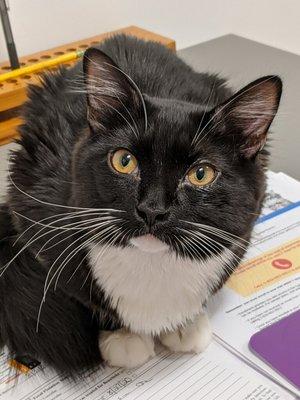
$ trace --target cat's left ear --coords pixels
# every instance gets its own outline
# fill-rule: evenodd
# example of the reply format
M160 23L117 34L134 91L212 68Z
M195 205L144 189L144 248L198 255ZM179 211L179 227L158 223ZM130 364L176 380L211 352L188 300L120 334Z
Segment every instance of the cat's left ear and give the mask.
M133 81L116 65L112 59L100 50L95 48L90 48L85 51L83 59L83 69L87 95L87 100L88 122L93 130L97 130L103 128L111 128L118 124L124 124L134 116L137 116L141 109L143 100L141 94Z
M268 130L277 112L282 92L282 82L280 78L276 76L266 76L251 83L235 94L224 103L215 108L212 113L211 119L216 128L224 135L232 136L239 148L242 156L248 159L253 158L263 147L266 142Z

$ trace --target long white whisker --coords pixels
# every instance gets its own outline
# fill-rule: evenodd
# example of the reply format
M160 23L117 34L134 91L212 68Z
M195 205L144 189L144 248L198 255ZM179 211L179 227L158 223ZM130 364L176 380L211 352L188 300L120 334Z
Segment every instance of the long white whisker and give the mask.
M45 228L53 228L61 230L76 230L76 228L69 228L65 227L68 225L57 226L53 224L55 224L62 221L80 217L85 216L83 217L89 216L93 216L96 214L100 214L99 211L95 212L78 215L71 217L67 216L56 220L51 222L50 224L45 224L41 222L32 220L32 219L15 211L13 211L14 213L22 218L34 223L36 225L40 225L44 227ZM106 212L102 214L103 219L110 215L108 214L110 213Z
M126 106L121 99L117 96L118 99L120 103L121 103L123 107L127 112L127 113L131 119L134 125L135 129L137 133L137 137L138 137L139 133L138 127L136 122L134 118L133 117L132 113L130 113L130 112Z
M42 309L44 301L45 303L47 293L51 285L51 284L59 270L56 271L51 278L48 285L47 286L49 276L50 276L51 271L57 261L60 257L67 249L65 249L65 250L54 262L51 266L47 274L45 281L44 288L44 292L40 305L37 318L36 331L37 333L38 331L39 325ZM77 246L75 250L78 250L79 247L82 248L82 246L90 242L91 238L90 238L84 242L83 245L81 245ZM103 233L103 231L99 233L94 236L98 236L101 233ZM73 244L76 242L80 239L83 239L81 238L80 238L73 243ZM86 235L83 235L83 237L90 233L89 231ZM108 229L107 227L105 230Z
M145 125L145 133L147 130L148 122L147 111L145 101L140 89L139 88L138 86L131 77L119 68L113 65L106 63L115 69L116 69L120 72L129 80L136 90L140 98L142 105L144 113Z
M73 242L65 248L63 252L59 254L59 255L54 261L49 269L48 273L45 280L44 289L44 300L45 298L45 293L48 287L49 287L48 283L48 279L53 269L60 258L76 243L77 243L82 240L82 239L98 229L98 226L91 231L88 232L78 238ZM56 270L56 273L54 273L51 279L51 281L57 272ZM72 253L78 248L76 248L70 253ZM71 255L69 254L67 257L68 257Z
M49 243L56 238L61 235L65 233L64 231L58 233L46 241L42 247L40 249L36 255L37 258L42 251L47 251L55 247L64 241L79 233L78 232L78 230L82 231L93 228L97 226L101 226L106 225L112 222L113 221L114 222L121 221L121 219L111 217L111 218L103 220L102 218L96 218L84 221L79 224L80 228L81 228L69 235L50 246L46 247L48 243ZM99 224L102 220L103 224ZM99 222L96 224L93 222ZM91 223L93 223L94 224L88 225Z
M51 230L46 232L42 234L40 234L44 229L45 231L45 227L43 228L34 234L32 238L26 242L24 246L15 254L9 262L2 267L1 266L2 273L1 271L0 277L4 274L7 269L16 258L25 250L31 245L39 240L43 237L52 233L55 231L60 230L60 227L56 227ZM69 230L73 230L75 229L71 229ZM80 229L76 230L79 231Z
M212 86L211 90L209 94L208 99L206 102L205 110L204 111L200 122L198 126L198 128L194 137L191 144L193 145L197 139L198 137L199 131L203 122L205 115L207 111L208 106L210 102L212 94L214 90L216 82L216 80L215 80Z
M99 209L90 209L84 210L65 213L62 213L49 216L40 220L36 221L20 234L17 239L14 243L13 245L15 245L26 233L27 232L35 226L38 225L47 226L52 228L53 224L60 222L63 220L68 219L72 219L81 217L86 216L86 212L88 215L92 215L95 213L102 215L102 214L105 215L110 213L111 212L122 212L121 210L111 209L100 209L103 211L99 211ZM53 221L49 224L44 224L44 222L56 217L63 217L63 218ZM32 222L33 222L33 220L15 211L12 211L17 214L21 217L28 219Z
M124 119L124 120L128 125L131 129L135 136L138 138L138 132L136 132L134 128L130 123L126 117L119 111L117 109L106 102L104 101L102 97L97 97L97 100L104 104L107 107L115 111L120 117Z
M187 233L196 238L198 238L201 240L206 239L210 241L210 244L212 247L213 245L214 242L217 245L217 249L216 250L220 251L220 248L231 253L234 258L237 262L240 262L242 258L237 256L232 250L225 246L220 243L214 239L211 238L202 233L193 231L189 231L183 230Z
M175 247L179 255L180 253L180 249L181 249L184 256L185 257L187 258L185 250L185 246L180 242L180 240L177 235L173 233L173 239L175 239L174 244Z
M85 242L70 253L59 267L60 271L58 274L55 285L55 291L56 289L58 280L63 270L64 266L68 264L71 259L82 249L89 246L89 244L99 237L103 236L106 232L111 230L113 228L117 230L118 228L115 227L115 225L110 225L110 226L92 237L89 241L85 241ZM80 263L77 267L75 271L76 272L82 264L85 259L86 259L86 255L85 255ZM108 237L105 236L103 240L104 240ZM102 227L104 226L106 225L102 225ZM73 273L72 276L73 278Z
M203 242L213 250L208 250L206 246L207 251L204 253L208 256L212 256L212 255L220 260L221 264L226 266L226 270L223 271L228 275L226 276L230 276L232 272L234 272L235 268L231 266L230 260L223 256L222 253L216 254L216 250L218 253L220 249L220 247L226 249L230 253L237 264L239 264L241 260L241 258L239 257L233 252L229 249L224 246L223 246L218 242L214 240L212 244L211 242L211 238L210 238L205 235L201 234L199 236L199 232L198 231L196 235L193 231L189 231L183 230L189 235L190 235L196 239L199 239L201 244L201 249L203 245ZM198 243L195 245L198 246Z
M181 237L179 238L178 236L174 235L174 238L176 238L183 251L184 256L187 258L190 257L188 258L194 259L196 255L195 254L195 253L191 251L191 249L187 246L185 241L183 237Z
M231 244L232 244L244 250L247 250L247 246L242 244L236 240L229 236L227 236L227 235L217 231L203 228L200 228L200 230L210 234L216 237L224 240Z
M218 251L220 246L225 250L230 253L232 258L234 262L234 266L232 266L231 261L227 258L222 256L224 255L220 254L219 255L221 261L226 267L227 268L223 270L229 278L233 272L234 273L236 269L237 266L239 265L243 258L234 253L231 249L225 247L215 240L210 238L203 234L201 234L201 240L201 241L206 240L207 245L208 244L213 247L216 247L217 244ZM206 237L206 239L202 237L202 235Z
M79 89L72 89L70 93L76 93L85 94L92 93L98 100L104 104L109 108L117 112L126 122L134 133L137 138L139 134L137 125L135 120L130 112L124 103L118 95L116 90L113 93L104 91L100 88L103 86L103 78L95 79L89 78L88 87L86 89L86 84L84 79L75 81L75 83L79 83L80 85ZM134 128L129 122L126 117L110 104L106 103L103 98L103 95L111 97L117 98L119 102L123 107L132 121Z
M87 246L96 238L103 236L106 232L111 230L114 226L115 225L111 225L106 228L95 234L90 238L89 238L82 243L79 243L79 244L76 248L71 251L58 267L57 269L49 281L49 284L46 286L44 296L44 302L46 297L47 292L50 287L52 282L56 276L57 274L59 279L59 277L64 268L75 255L81 250ZM87 233L89 233L94 231L96 230L100 227L96 227L98 228L91 231ZM56 289L56 284L55 285L55 291ZM57 283L58 279L57 278L56 283ZM87 235L82 235L85 236Z
M251 242L243 238L231 233L215 227L208 225L194 222L185 220L180 220L183 222L194 226L197 227L209 230L213 230L220 233L221 234L223 234L234 239L237 239L239 244L239 241L243 242L247 244L251 244Z
M105 245L100 253L101 253L101 258L104 254L106 250L107 251L116 241L120 236L122 233L122 231L117 234L116 235L117 231L113 231L112 234L117 236L113 236ZM83 288L89 277L92 271L91 268L90 270L82 284L80 290ZM98 242L97 245L101 244L103 241L102 239L101 242ZM98 261L99 255L98 255L96 260L96 264ZM85 257L86 258L91 251L91 248L89 252ZM105 240L109 239L107 238L109 237L105 237ZM95 247L94 245L93 249Z
M204 264L205 262L205 261L201 255L199 253L199 249L196 248L199 246L195 246L193 242L187 237L181 237L181 241L182 239L187 245L188 243L187 249L191 250L193 254L192 260L193 259L197 258L196 259L200 258L201 263ZM190 249L191 248L193 249Z
M129 81L135 89L139 96L142 104L144 115L145 129L145 133L147 130L148 122L147 111L145 101L140 89L139 88L138 86L131 77L122 70L116 66L109 63L103 63L117 70L125 76ZM92 60L90 58L89 61L93 63L98 70L102 70L101 66Z
M224 240L228 242L229 243L233 244L238 247L239 247L244 250L248 249L247 248L247 247L241 244L236 240L235 240L229 236L226 235L214 230L203 228L205 227L201 227L200 230L211 234L212 235Z
M69 206L53 203L41 200L27 193L21 189L16 185L12 179L10 170L9 172L8 170L8 175L11 182L16 189L21 193L35 201L44 205L50 206L52 207L56 207L68 209L79 210L90 210L90 208L81 207ZM94 210L102 211L101 210L103 209L99 208L101 209L94 208Z
M200 239L200 243L196 242L196 243L194 242L198 253L200 249L200 251L204 252L205 255L211 257L209 256L213 255L217 256L216 251L217 250L213 248L209 246L208 247L206 246L207 244L203 238L204 237L199 236L198 239ZM188 234L190 234L191 233L187 231L183 231L186 232ZM210 247L210 249L208 248Z

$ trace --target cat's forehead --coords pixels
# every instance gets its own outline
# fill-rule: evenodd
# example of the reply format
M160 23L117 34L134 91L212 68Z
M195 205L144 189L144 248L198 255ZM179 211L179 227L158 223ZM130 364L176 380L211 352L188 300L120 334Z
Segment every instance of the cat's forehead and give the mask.
M183 125L192 121L196 124L196 120L200 118L203 113L201 106L187 101L177 99L163 98L146 97L145 105L146 109L146 113L149 114L149 120L154 119L154 121L160 122L164 121L166 123Z
M200 146L196 146L193 140L199 130L204 114L203 109L197 105L192 103L174 99L166 99L146 98L146 114L140 113L137 129L135 124L127 124L118 130L118 134L114 138L113 147L124 147L133 152L138 159L148 161L159 166L165 165L169 167L182 164L190 164L199 158L214 158L217 152L216 145L207 137L202 141ZM147 123L145 128L145 116L146 115Z
M202 113L196 105L176 99L151 99L149 106L149 116L147 133L145 131L145 136L154 147L159 147L166 149L174 147L174 151L177 148L190 148L193 138L195 135L201 119Z
M216 154L216 148L210 140L204 140L201 146L195 146L193 139L197 132L203 113L193 107L183 104L179 104L185 102L166 102L153 110L149 115L147 130L139 135L138 140L134 140L134 145L133 150L137 157L150 161L160 166L164 165L169 166L189 165L199 158L215 158Z

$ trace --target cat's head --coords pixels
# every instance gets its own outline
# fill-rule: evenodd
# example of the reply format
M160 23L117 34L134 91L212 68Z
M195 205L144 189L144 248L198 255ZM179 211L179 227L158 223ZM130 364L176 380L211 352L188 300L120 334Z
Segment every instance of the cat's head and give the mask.
M264 77L250 84L223 103L211 109L207 109L206 104L194 104L182 101L149 97L140 91L134 82L104 53L96 49L89 49L84 56L84 69L87 98L88 131L77 147L73 162L74 176L74 197L77 206L108 209L109 219L102 227L102 235L95 236L94 240L121 246L135 246L145 251L172 251L182 256L200 259L220 252L226 247L231 247L240 241L236 237L248 238L254 222L260 211L265 187L264 171L268 154L263 148L266 142L268 129L277 111L281 94L281 80L275 76Z

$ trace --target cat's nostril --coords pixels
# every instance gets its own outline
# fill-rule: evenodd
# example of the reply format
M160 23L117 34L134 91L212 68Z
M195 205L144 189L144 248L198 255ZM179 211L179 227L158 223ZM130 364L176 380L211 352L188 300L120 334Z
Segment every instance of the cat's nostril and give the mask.
M136 207L136 209L137 215L146 222L148 226L151 226L158 222L162 222L166 220L168 218L169 212L165 210L161 209L155 209L149 208L146 206L140 205Z
M136 207L136 212L138 216L146 222L147 218L146 213L143 211L138 207Z
M163 212L159 212L155 215L155 219L158 221L164 221L167 217L168 213L166 212L165 212L161 211Z

